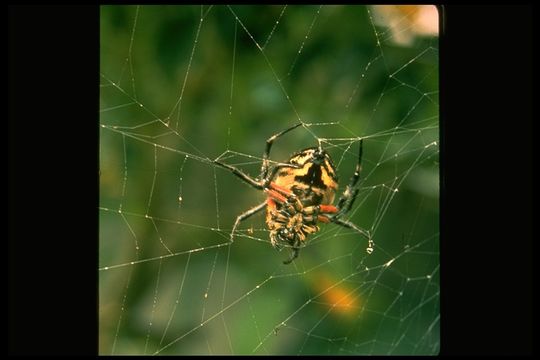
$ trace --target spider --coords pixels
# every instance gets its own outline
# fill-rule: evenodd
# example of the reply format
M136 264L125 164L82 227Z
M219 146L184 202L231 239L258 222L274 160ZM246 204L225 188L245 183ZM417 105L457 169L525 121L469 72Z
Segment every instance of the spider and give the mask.
M336 205L332 205L338 185L338 178L336 169L329 154L320 146L307 148L293 154L286 163L279 163L270 170L269 157L271 148L275 140L303 124L299 123L272 136L266 140L266 146L263 156L261 172L257 180L232 166L214 159L214 163L230 171L244 182L259 190L264 191L267 195L267 199L262 203L244 212L237 217L230 235L230 241L233 242L234 233L239 223L266 208L266 224L270 232L271 245L280 251L284 245L292 248L292 255L282 263L289 264L298 257L299 249L306 244L307 236L319 231L318 223L333 223L356 231L368 240L367 253L371 254L373 250L373 242L369 232L358 227L351 222L340 218L350 210L357 196L359 189L355 187L359 180L361 169L362 148L363 140L360 141L358 159L354 173Z

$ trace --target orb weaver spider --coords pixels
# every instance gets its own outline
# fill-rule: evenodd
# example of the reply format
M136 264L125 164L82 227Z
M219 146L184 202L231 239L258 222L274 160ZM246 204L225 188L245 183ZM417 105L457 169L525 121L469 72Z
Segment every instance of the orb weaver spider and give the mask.
M216 159L214 163L230 171L244 182L259 190L264 191L267 195L267 199L262 203L244 212L237 217L230 235L230 241L233 242L234 234L239 223L266 208L266 224L270 232L271 245L280 251L283 245L292 247L292 255L282 263L289 264L298 257L299 250L305 243L308 235L315 233L320 230L317 223L333 223L356 231L368 240L367 252L371 255L374 245L369 232L360 228L351 222L339 218L351 209L359 190L356 186L360 178L363 140L360 140L358 159L354 173L336 205L332 205L338 185L338 179L337 172L330 156L321 146L306 148L292 155L286 163L279 163L270 170L269 157L271 148L275 140L303 124L299 123L272 136L266 140L266 147L264 152L261 171L258 180L251 177L235 167L221 162Z

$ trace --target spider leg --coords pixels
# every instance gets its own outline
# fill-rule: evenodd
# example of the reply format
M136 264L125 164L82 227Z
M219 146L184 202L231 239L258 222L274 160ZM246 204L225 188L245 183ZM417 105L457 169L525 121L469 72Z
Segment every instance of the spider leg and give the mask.
M238 226L241 221L245 220L251 216L257 213L266 207L267 203L266 201L248 210L241 214L237 217L232 229L230 236L230 241L232 244L234 235L237 226Z
M262 180L267 178L269 167L269 162L268 160L271 148L274 141L286 133L302 125L302 123L299 123L295 125L272 136L266 140L266 146L265 151L263 154L263 161L261 169L261 174L260 179Z
M235 175L248 184L255 188L259 190L261 190L264 188L262 184L249 176L240 170L230 165L221 162L217 160L212 161L218 165L230 171Z
M298 168L299 167L292 164L279 164L273 168L271 176L267 178L268 173L269 169L269 162L268 160L271 147L274 141L286 133L302 125L302 123L299 123L293 126L270 137L266 142L266 147L265 151L263 155L263 164L261 170L260 182L254 179L237 168L227 164L221 162L217 160L212 161L216 164L230 171L235 175L248 184L257 189L261 190L265 188L268 184L271 178L273 178L279 169L286 167Z
M273 182L269 182L268 186L264 189L275 199L282 203L286 202L293 203L297 203L301 208L302 206L297 197L292 191L288 189L278 185Z
M337 206L339 211L334 218L336 218L349 211L353 204L356 199L359 190L355 187L359 180L361 172L361 166L363 147L363 138L360 142L358 160L353 176L351 177L350 181L345 190L338 201Z
M289 259L283 261L283 264L287 265L288 264L289 264L298 257L299 253L299 248L297 247L292 247L292 253Z
M352 229L359 233L367 239L368 239L368 246L366 249L367 253L370 254L373 252L373 247L374 243L369 232L365 230L360 228L353 223L345 220L338 219L334 218L330 218L331 221L336 224L342 226L346 228Z

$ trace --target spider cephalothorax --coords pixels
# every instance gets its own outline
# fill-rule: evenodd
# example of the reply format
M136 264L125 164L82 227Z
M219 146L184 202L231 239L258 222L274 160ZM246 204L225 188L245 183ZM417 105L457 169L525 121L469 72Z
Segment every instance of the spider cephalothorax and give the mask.
M362 140L360 146L358 160L354 173L349 184L340 198L336 206L332 206L338 186L338 177L335 167L329 154L319 146L305 149L293 154L286 163L281 163L273 167L270 174L268 156L274 140L301 125L300 123L269 138L266 142L266 150L263 155L263 163L259 182L235 168L216 160L215 163L231 171L241 179L254 187L267 192L267 200L263 203L238 216L231 232L231 242L236 228L241 221L266 208L267 210L266 223L270 232L270 240L272 245L278 249L289 245L293 251L292 256L283 263L287 264L291 262L298 256L299 249L305 244L308 235L319 231L318 222L327 223L331 222L357 231L369 240L367 251L371 253L373 249L373 243L368 232L347 221L338 218L350 209L359 190L355 187L358 182L361 168L362 146Z

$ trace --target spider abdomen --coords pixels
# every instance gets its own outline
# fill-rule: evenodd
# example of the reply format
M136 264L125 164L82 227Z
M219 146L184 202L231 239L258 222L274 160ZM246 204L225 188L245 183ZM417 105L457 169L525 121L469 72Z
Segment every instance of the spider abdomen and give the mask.
M293 193L298 197L303 206L310 206L324 204L332 204L338 187L337 178L335 174L335 170L330 160L326 160L320 164L309 162L305 163L301 168L286 168L277 173L272 182L276 185Z

